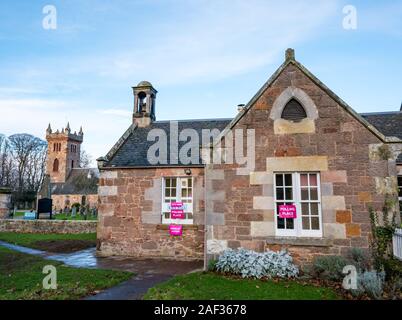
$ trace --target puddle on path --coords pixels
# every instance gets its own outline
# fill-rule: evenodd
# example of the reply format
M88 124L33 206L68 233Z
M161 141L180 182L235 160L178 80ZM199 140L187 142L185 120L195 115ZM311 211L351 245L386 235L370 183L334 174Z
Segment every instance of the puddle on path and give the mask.
M7 248L23 253L39 256L46 259L51 260L55 260L63 263L69 266L75 267L88 268L96 268L98 264L98 259L95 254L95 248L87 249L71 253L61 254L55 254L44 251L29 248L0 241L0 245Z

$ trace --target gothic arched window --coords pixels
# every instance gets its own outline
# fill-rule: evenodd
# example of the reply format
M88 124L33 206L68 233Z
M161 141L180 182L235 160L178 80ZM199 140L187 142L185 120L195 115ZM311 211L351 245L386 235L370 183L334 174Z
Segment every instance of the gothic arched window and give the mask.
M53 170L54 172L58 172L59 170L59 163L58 159L55 159L53 165Z
M296 100L295 99L291 99L285 106L282 112L281 118L287 120L293 121L295 122L299 122L303 119L307 117L306 111L305 110L301 104Z

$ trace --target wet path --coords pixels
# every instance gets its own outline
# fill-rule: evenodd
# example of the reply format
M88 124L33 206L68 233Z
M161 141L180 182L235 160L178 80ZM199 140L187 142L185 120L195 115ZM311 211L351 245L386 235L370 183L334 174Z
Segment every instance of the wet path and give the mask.
M69 266L74 267L103 269L127 271L135 273L135 276L129 280L85 299L90 300L132 300L141 299L141 296L150 288L161 282L165 281L176 275L188 273L192 271L201 269L203 266L203 261L177 261L157 259L137 259L130 257L119 256L105 257L100 257L96 256L96 249L92 248L67 254L56 254L48 252L11 244L6 242L0 241L0 246L24 253L39 256L45 259L54 260L61 262Z

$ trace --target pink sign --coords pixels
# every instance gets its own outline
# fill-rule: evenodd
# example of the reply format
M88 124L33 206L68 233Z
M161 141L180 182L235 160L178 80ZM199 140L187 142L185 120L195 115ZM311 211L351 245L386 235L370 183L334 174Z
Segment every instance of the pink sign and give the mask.
M171 202L169 208L172 210L184 210L185 206L183 203L184 202Z
M294 205L280 205L279 208L279 217L282 218L289 218L293 219L296 218L296 206Z
M183 226L181 225L169 225L169 232L171 236L182 236L182 234Z
M183 210L171 210L171 218L174 219L185 219L185 214Z

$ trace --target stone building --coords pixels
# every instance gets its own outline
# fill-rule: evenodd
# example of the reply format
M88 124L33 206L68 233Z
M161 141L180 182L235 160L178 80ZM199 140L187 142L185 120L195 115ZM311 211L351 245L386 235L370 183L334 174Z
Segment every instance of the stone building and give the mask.
M0 187L0 219L4 218L8 218L11 208L11 190L8 188Z
M88 205L93 208L98 206L98 197L97 192L99 172L96 168L80 168L81 148L84 135L81 127L79 132L72 133L68 122L66 128L53 132L50 123L46 131L46 139L48 143L46 170L46 174L39 193L39 198L47 198L51 197L53 201L53 209L57 212L66 208L70 208L73 204L78 203L81 205Z
M345 256L352 247L368 249L370 233L369 206L380 212L387 196L397 201L397 176L402 174L402 112L358 114L295 59L293 49L287 49L285 61L245 106L241 106L235 119L220 119L173 121L155 121L156 91L149 82L141 82L134 89L134 111L132 124L106 156L97 160L100 171L99 200L98 250L101 255L126 255L180 259L209 259L218 255L227 248L246 248L258 251L288 249L297 263L306 264L316 255L340 254ZM185 212L184 219L173 219L171 202L182 202ZM183 225L181 237L170 235L168 227L172 225ZM292 218L285 218L282 212L283 208L292 208L297 214Z

